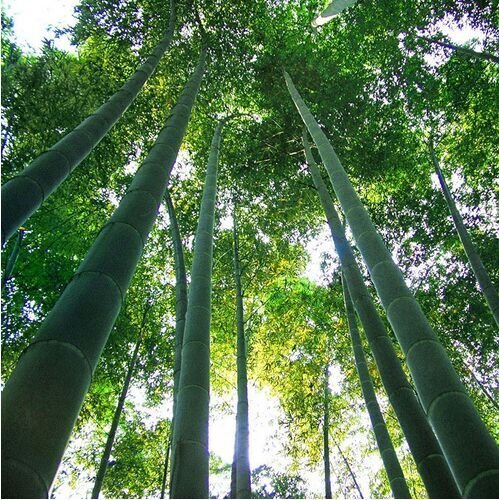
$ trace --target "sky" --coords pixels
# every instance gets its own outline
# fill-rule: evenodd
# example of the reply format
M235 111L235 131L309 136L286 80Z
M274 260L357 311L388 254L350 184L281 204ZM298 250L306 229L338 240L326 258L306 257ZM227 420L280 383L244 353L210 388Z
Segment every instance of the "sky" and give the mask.
M3 7L9 16L13 17L14 21L14 31L18 43L26 50L38 51L44 38L51 38L51 27L58 28L62 28L71 25L76 21L73 15L74 6L77 4L77 0L3 0ZM56 41L56 46L61 49L69 51L74 49L72 49L67 38Z

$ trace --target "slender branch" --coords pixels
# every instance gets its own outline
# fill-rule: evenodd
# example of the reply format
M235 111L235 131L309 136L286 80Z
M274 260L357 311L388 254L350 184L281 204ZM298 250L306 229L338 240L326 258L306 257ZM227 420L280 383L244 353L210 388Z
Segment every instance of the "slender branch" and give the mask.
M493 54L486 52L479 52L469 48L453 44L452 43L439 40L421 35L415 35L416 37L429 43L435 44L445 48L451 49L457 53L465 55L472 58L476 58L499 64L499 57Z

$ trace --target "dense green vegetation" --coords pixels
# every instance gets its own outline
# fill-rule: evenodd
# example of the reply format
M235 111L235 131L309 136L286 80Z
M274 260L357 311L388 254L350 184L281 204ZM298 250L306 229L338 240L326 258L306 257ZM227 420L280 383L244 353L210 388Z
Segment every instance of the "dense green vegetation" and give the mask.
M196 0L148 0L80 0L75 27L68 28L76 53L65 53L46 40L39 55L24 53L13 40L13 22L2 13L2 185L24 185L1 200L3 214L20 198L23 206L35 184L39 185L31 216L14 220L19 227L2 249L2 376L8 382L3 401L3 478L16 477L26 490L5 489L20 496L65 496L72 487L78 494L111 497L163 497L162 485L176 497L248 496L249 466L253 498L294 498L315 495L385 497L408 490L412 496L490 496L494 475L482 473L499 458L491 438L498 440L498 354L493 285L482 295L448 209L450 194L468 232L466 244L473 244L492 283L498 283L497 182L499 12L494 1L402 0L360 0L318 29L311 23L327 4L316 0ZM344 183L327 161L337 154L360 201L388 249L366 256L367 224L351 217ZM404 316L391 305L409 294L392 277L386 255L391 255L436 336L416 317ZM262 413L279 428L271 441L276 463L247 463L265 423ZM380 404L374 421L386 423L380 447L390 451L391 474L384 471L363 396L374 405L369 377ZM361 337L354 336L356 355L364 349L366 360L354 359L342 288L340 261L359 320ZM450 370L428 360L433 356L446 357L436 340L442 345L464 387L456 385L444 404L435 409ZM476 29L481 37L457 48L442 33L466 24ZM237 435L208 436L208 412L212 423L236 415ZM123 86L110 108L98 114L63 147L54 146ZM48 161L34 183L18 175L42 154ZM213 452L215 439L223 439L235 453L232 467ZM475 418L483 441L472 440L465 454L468 422ZM109 456L101 458L114 416L116 435ZM331 488L324 487L324 448L329 449ZM316 143L305 159L303 120ZM424 356L412 347L428 337L435 347ZM328 251L318 255L310 252L317 239L328 241ZM335 189L311 159L322 157ZM298 104L291 80L319 126ZM62 156L69 174L54 182ZM334 208L347 220L346 241ZM439 178L446 178L450 193L441 193ZM459 494L448 472L447 461L457 479ZM487 486L476 486L483 475L492 478ZM185 270L189 296L185 307ZM58 475L52 483L69 436ZM325 220L335 235L336 251ZM397 456L406 482L400 479Z

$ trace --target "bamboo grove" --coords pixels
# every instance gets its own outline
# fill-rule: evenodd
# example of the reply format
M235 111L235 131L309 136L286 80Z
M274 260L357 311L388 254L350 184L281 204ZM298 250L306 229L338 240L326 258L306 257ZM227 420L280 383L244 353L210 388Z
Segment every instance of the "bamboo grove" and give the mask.
M2 494L4 498L56 498L74 492L83 497L237 498L366 497L495 498L499 491L497 329L499 325L497 211L497 101L499 21L493 2L374 0L320 2L316 0L225 2L217 0L80 0L74 26L67 29L76 53L66 53L45 40L40 54L26 54L14 43L12 21L2 13L2 369ZM270 463L255 463L261 436L268 430L275 425ZM460 45L451 39L465 24L477 37ZM230 448L231 459L223 459L212 450Z

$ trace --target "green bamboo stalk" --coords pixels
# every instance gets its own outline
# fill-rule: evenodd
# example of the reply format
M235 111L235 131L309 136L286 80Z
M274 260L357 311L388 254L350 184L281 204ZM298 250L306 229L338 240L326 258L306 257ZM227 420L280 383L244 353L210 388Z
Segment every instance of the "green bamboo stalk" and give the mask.
M352 186L332 146L298 93L288 74L284 75L291 96L320 153L337 197L341 205L358 247L364 259L385 311L404 353L419 396L461 492L464 497L480 497L495 496L499 490L499 454L496 444L486 428L453 367L445 351L406 284L402 274L375 228L367 212Z
M18 230L18 236L14 245L14 247L11 252L7 261L2 282L2 290L4 289L11 276L17 260L22 242L25 232L25 228L21 227Z
M181 361L181 356L185 324L188 299L186 270L181 237L174 207L168 189L165 194L165 199L168 210L170 222L170 229L174 252L175 272L176 279L175 286L175 298L176 302L175 311L176 318L175 341L174 380L173 393L173 416L175 413L175 408L179 388L179 384Z
M443 193L446 201L456 229L463 246L474 275L498 326L499 326L499 296L485 267L471 239L453 199L445 179L442 172L432 144L430 141L429 146L430 155Z
M2 493L4 497L43 498L47 496L97 363L119 311L149 232L153 224L187 126L188 120L204 74L206 51L203 49L198 64L167 121L117 209L102 230L75 275L42 325L34 340L23 353L3 392L2 421L3 464L2 469Z
M174 370L173 377L174 381L173 390L173 398L172 419L169 440L166 452L165 463L167 468L172 442L176 407L179 388L182 349L188 300L187 278L186 274L185 263L181 236L175 211L169 191L168 189L165 194L165 199L168 210L170 222L170 231L173 244L174 253L175 281L175 313L176 317L175 338L175 347ZM164 489L166 486L166 475L163 483L162 494L164 499Z
M305 130L303 140L307 162L330 228L333 240L353 303L362 324L370 347L375 359L382 381L391 404L394 409L430 498L455 498L460 496L449 468L424 412L407 378L384 325L378 314L357 264L352 250L346 238L343 226L336 211L331 197L313 157Z
M383 416L380 409L368 369L357 325L352 302L346 286L345 280L342 280L344 297L345 307L356 367L361 384L362 391L373 429L378 447L387 475L394 498L411 498L409 490L401 467L394 448Z
M148 312L149 312L151 305L147 304L144 311L140 328L136 343L129 364L122 389L120 394L106 442L99 466L91 496L92 499L98 499L107 469L108 464L122 412L138 357L139 350L142 342L145 324Z
M332 499L331 482L330 455L329 446L329 426L330 428L329 419L329 368L327 364L324 370L324 410L323 433L323 449L324 471L325 495L326 499Z
M238 398L237 402L236 425L236 458L235 462L236 466L236 481L235 498L251 498L251 480L249 458L249 432L248 409L247 370L247 358L246 343L244 325L244 315L242 281L242 273L239 252L239 236L237 226L237 222L236 205L233 214L233 228L234 270L236 297L237 350L237 392Z
M164 36L144 62L123 86L92 114L48 150L44 152L20 173L2 185L1 194L2 228L1 230L2 245L8 240L18 227L26 221L86 157L121 117L133 101L145 83L155 70L160 60L172 41L176 20L174 0L170 0L170 11L169 24Z
M195 243L182 352L182 359L174 427L172 447L171 498L208 498L209 489L208 485L209 463L208 437L210 346L211 296L211 282L213 254L213 233L216 193L217 171L223 121L219 121L215 129L211 145Z
M236 486L237 454L237 447L238 443L237 428L237 423L236 425L234 447L233 460L231 466L231 476L229 496L230 499L236 498Z
M169 461L170 453L172 438L172 432L173 428L170 424L170 428L165 455L165 459L163 469L161 487L160 499L164 499L165 497L167 480L168 476Z

